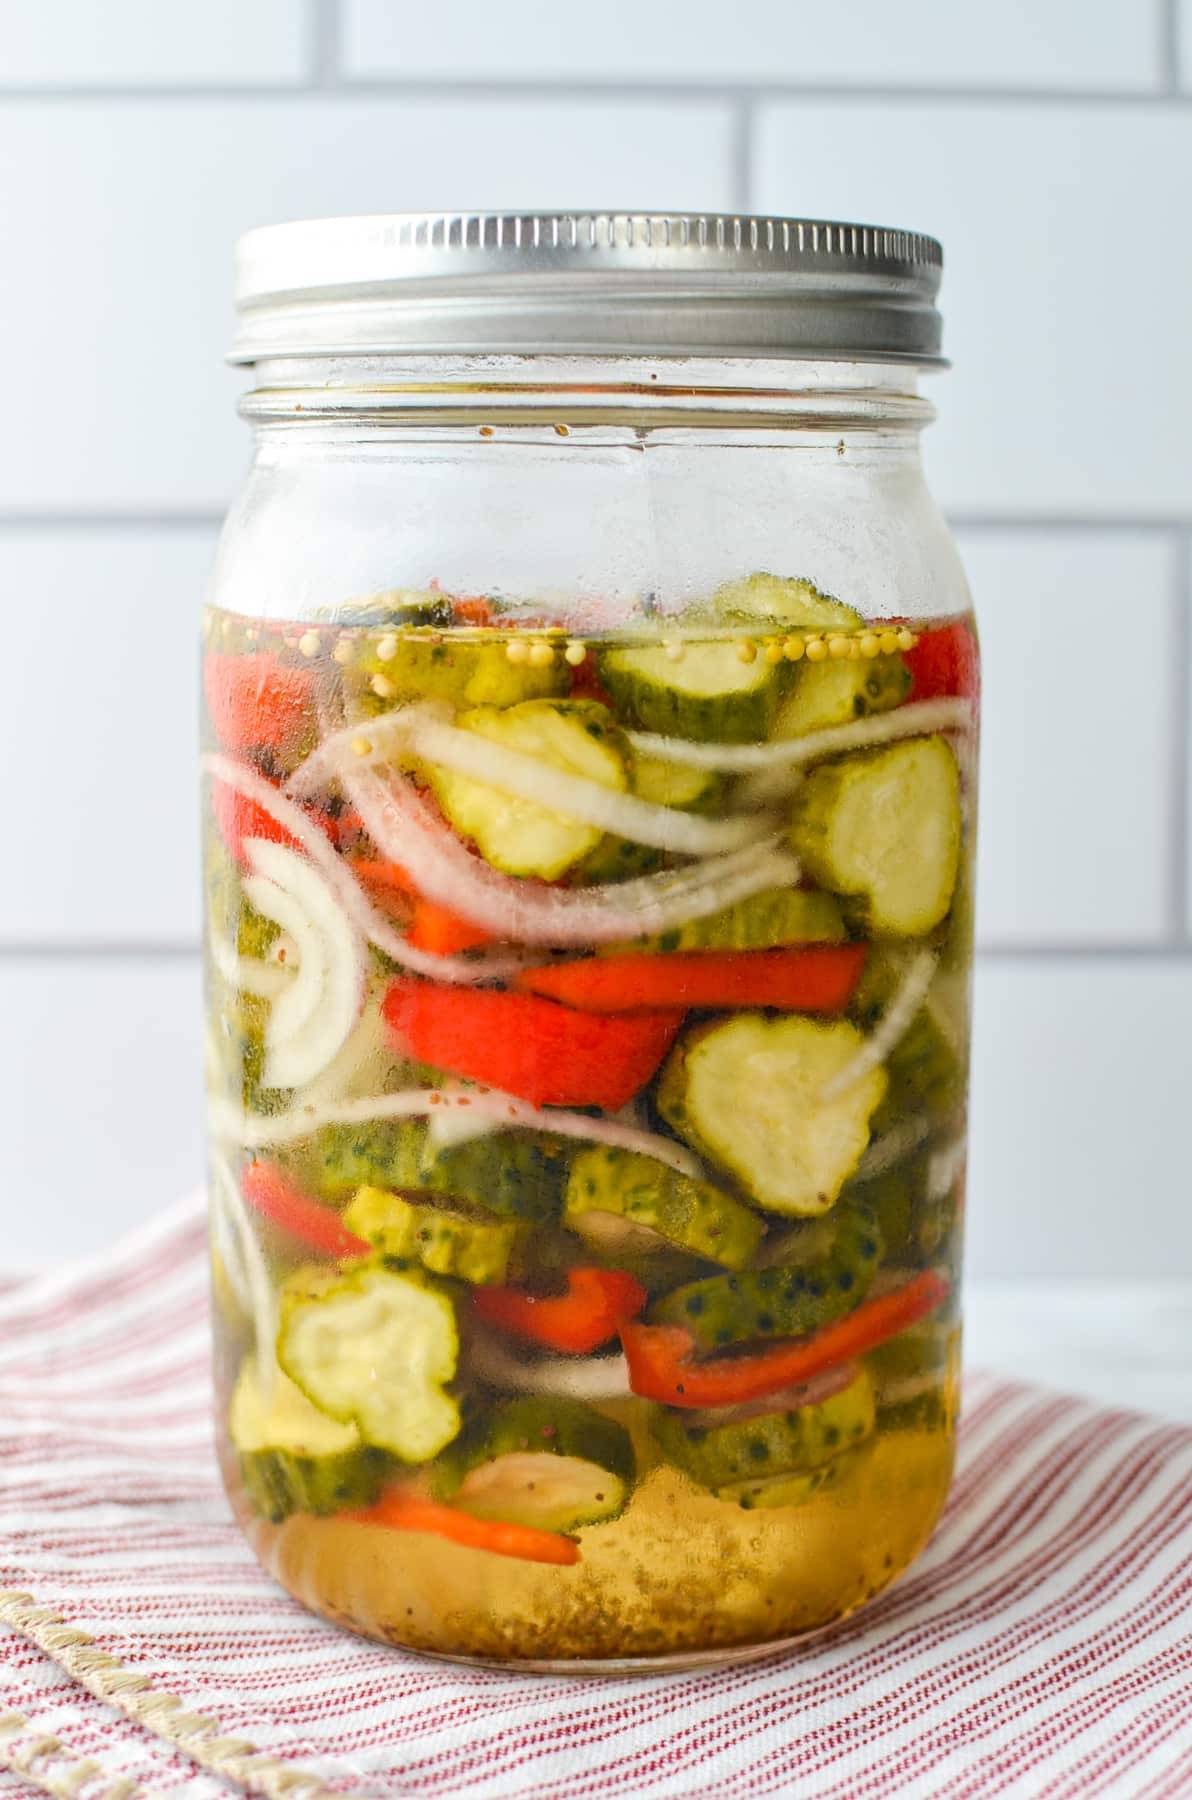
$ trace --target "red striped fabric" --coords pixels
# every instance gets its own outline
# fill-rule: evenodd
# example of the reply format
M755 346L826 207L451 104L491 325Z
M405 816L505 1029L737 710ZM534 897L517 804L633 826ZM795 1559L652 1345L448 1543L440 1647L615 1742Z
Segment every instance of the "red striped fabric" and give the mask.
M305 1613L261 1574L231 1521L211 1459L203 1228L192 1203L89 1267L24 1280L0 1292L0 1588L18 1588L95 1636L97 1644L239 1737L347 1795L499 1796L570 1800L622 1795L709 1800L796 1794L800 1800L880 1800L884 1797L1175 1800L1192 1793L1192 1431L976 1374L968 1379L958 1475L943 1527L916 1567L870 1609L806 1650L735 1669L599 1683L456 1670L355 1640ZM21 1634L0 1635L1 1705L154 1797L208 1800L227 1791L220 1780L83 1691ZM34 1792L8 1777L0 1798Z

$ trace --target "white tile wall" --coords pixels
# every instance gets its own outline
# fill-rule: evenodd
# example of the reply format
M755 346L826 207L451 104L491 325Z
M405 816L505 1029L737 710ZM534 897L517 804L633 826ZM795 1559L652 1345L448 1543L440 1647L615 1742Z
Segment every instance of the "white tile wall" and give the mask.
M0 533L0 592L6 597L5 658L22 676L7 685L2 736L24 778L8 782L5 808L10 844L21 847L0 890L0 944L193 945L198 924L198 825L195 748L198 725L197 612L214 546L214 529L125 526L79 530L23 529Z
M7 679L2 734L11 866L0 889L0 1074L7 1158L0 1218L9 1259L95 1244L198 1175L196 969L192 957L149 953L194 942L191 622L215 527L248 449L219 360L230 330L230 243L250 223L319 212L444 205L755 206L909 222L945 237L948 347L956 362L928 448L937 489L955 514L985 626L987 692L971 1263L977 1275L1192 1276L1183 1116L1192 961L1188 697L1192 684L1192 361L1184 316L1192 279L1188 210L1192 124L1162 0L1013 0L993 11L935 0L831 8L801 0L741 0L731 30L705 0L676 13L660 0L592 9L466 0L418 10L365 0L152 7L141 0L10 7L0 45L0 312L8 428L0 437L0 586ZM123 848L112 855L113 805L120 804Z
M483 0L451 0L436 7L396 8L390 0L346 0L344 54L349 75L458 80L682 81L720 85L730 81L870 85L1154 89L1159 79L1159 41L1152 9L1133 0L1013 0L994 8L949 4L944 0L850 0L850 5L825 6L821 0L739 0L729 17L715 0L688 0L678 17L672 0L605 0L598 13L548 0L507 0L497 8Z
M1192 359L1188 355L1184 296L1192 289L1192 236L1178 227L1192 195L1192 109L1160 100L1149 106L807 99L762 106L757 123L754 201L761 209L893 221L938 235L947 248L943 308L954 375L939 389L943 412L927 449L936 489L945 504L960 511L1152 518L1184 517L1192 487Z
M233 413L237 378L221 368L231 334L231 250L240 231L272 220L343 212L453 207L466 195L495 208L598 204L610 192L632 207L663 191L677 207L731 205L730 110L714 102L427 101L312 96L303 99L35 102L0 108L0 227L8 269L28 271L27 279L0 281L0 340L25 347L6 367L6 407L22 428L0 435L0 496L8 509L221 508L235 490L248 442Z
M1057 959L990 960L979 969L976 993L975 1069L968 1224L969 1268L991 1276L1174 1277L1192 1268L1192 1193L1187 1150L1188 1019L1192 1001L1192 961L1080 956Z
M985 695L979 865L979 928L983 946L1161 944L1173 922L1175 872L1171 826L1179 790L1177 675L1180 651L1175 589L1180 557L1168 534L1139 532L968 530L959 537L981 622Z
M199 981L196 959L49 957L0 960L0 1068L5 1150L0 1261L12 1268L95 1250L197 1183L202 1167L200 1092Z
M158 83L182 86L215 83L232 86L260 83L292 84L304 76L310 55L303 6L291 0L204 0L201 6L170 5L153 0L7 0L0 37L0 86L65 88Z

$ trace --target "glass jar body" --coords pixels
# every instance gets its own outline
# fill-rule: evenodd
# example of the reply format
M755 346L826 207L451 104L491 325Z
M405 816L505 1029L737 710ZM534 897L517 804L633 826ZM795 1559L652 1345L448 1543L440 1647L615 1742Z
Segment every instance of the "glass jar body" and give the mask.
M957 1394L978 681L975 636L964 578L917 461L922 408L901 371L798 365L561 365L476 359L468 364L259 372L257 459L225 532L204 625L208 1032L218 1414L228 1492L263 1562L305 1603L370 1635L439 1655L566 1669L661 1667L757 1654L842 1618L888 1584L928 1541L950 1481Z

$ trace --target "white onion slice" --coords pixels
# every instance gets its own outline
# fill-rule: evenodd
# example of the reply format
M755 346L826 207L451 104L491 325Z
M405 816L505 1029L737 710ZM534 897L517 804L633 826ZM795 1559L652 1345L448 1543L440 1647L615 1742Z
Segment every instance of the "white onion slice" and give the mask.
M641 752L696 768L742 772L790 768L868 746L931 733L960 730L972 722L971 704L966 700L946 697L915 703L791 739L755 744L725 744L705 743L641 732L629 732L630 741Z
M824 1105L837 1099L882 1062L902 1037L922 1006L935 973L937 958L933 951L924 949L912 957L901 982L877 1025L856 1055L821 1088L819 1098Z
M253 1114L216 1095L209 1102L209 1124L213 1137L241 1144L245 1149L258 1149L296 1142L327 1126L369 1124L389 1120L450 1113L455 1108L491 1120L503 1128L526 1127L581 1141L602 1143L647 1155L694 1179L707 1180L706 1172L696 1155L670 1138L613 1120L561 1109L540 1109L497 1090L452 1088L414 1089L316 1105L305 1105L271 1116Z
M321 830L313 824L304 809L251 768L221 753L206 753L200 761L201 771L257 803L300 844L326 879L346 913L365 937L401 966L447 983L473 985L498 979L524 965L515 957L468 958L436 955L411 946L372 905L352 875L347 861L339 856Z
M901 1122L870 1144L860 1159L853 1178L860 1182L874 1179L896 1166L915 1151L930 1132L930 1124L925 1118L911 1118Z
M474 1373L489 1385L511 1391L596 1401L631 1397L628 1365L623 1355L577 1357L549 1356L530 1361L514 1355L492 1335L479 1333L470 1343L469 1363Z
M258 958L240 955L213 930L209 934L209 946L213 965L223 980L236 989L260 998L273 999L281 993L291 978L290 971L279 964Z
M800 877L796 859L779 845L777 835L726 855L618 883L570 888L549 888L502 874L475 856L427 804L412 783L393 772L383 780L375 771L351 766L349 757L338 765L342 784L382 854L404 866L421 894L510 941L582 948L662 931L716 911L765 889L793 884Z
M315 1079L339 1054L360 1014L366 989L362 938L327 882L309 861L285 845L264 839L247 839L244 850L252 872L244 881L244 891L252 906L290 933L297 946L298 970L291 984L272 1006L265 1032L266 1057L262 1080L270 1087L295 1087Z
M927 1203L936 1203L946 1198L951 1191L963 1167L967 1153L967 1135L962 1133L955 1139L932 1152L927 1161L926 1197Z
M277 1301L265 1262L232 1168L222 1156L214 1153L209 1160L212 1173L211 1201L218 1239L230 1280L239 1301L244 1296L253 1321L261 1383L267 1399L277 1378L276 1343L278 1328ZM230 1259L225 1253L234 1244Z
M386 716L383 734L370 727L372 739L393 739L418 757L571 819L637 843L682 855L705 856L736 849L773 833L773 824L755 815L715 820L650 802L550 765L482 735L445 722L433 709L411 705ZM360 737L359 728L349 727L321 747L329 753L337 743L341 753ZM305 778L308 764L298 773Z
M295 943L294 973L286 991L274 1002L266 1029L266 1048L272 1048L291 1040L316 1012L322 995L327 971L327 953L319 930L307 916L297 899L287 889L259 874L246 876L243 886L246 898L256 911L286 931Z

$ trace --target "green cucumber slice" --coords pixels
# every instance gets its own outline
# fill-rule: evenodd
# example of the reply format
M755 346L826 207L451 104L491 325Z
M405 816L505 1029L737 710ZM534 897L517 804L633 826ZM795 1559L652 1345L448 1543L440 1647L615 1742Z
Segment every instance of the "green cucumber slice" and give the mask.
M623 1426L581 1402L559 1398L527 1396L488 1408L439 1461L433 1479L437 1496L477 1517L566 1532L613 1519L623 1511L635 1479L635 1459L630 1435Z
M814 1468L859 1445L873 1432L875 1417L874 1397L868 1377L863 1371L846 1388L817 1403L759 1411L755 1408L721 1409L711 1413L685 1413L677 1409L660 1409L652 1424L653 1434L667 1458L698 1484L718 1494L740 1500L736 1484L753 1482Z
M814 1216L829 1211L870 1140L870 1119L886 1093L887 1075L881 1067L869 1070L833 1100L822 1099L823 1086L853 1061L863 1046L862 1034L848 1021L821 1022L794 1015L772 1018L762 1013L747 1012L685 1032L672 1052L661 1077L656 1104L676 1132L708 1159L726 1169L762 1209L790 1216Z
M755 572L748 577L722 585L713 596L713 605L720 616L803 630L854 629L864 624L862 615L852 607L824 594L807 578L781 577L765 572Z
M834 896L821 891L786 888L768 890L735 903L704 918L694 919L659 935L609 947L603 954L624 954L627 950L647 952L766 949L815 942L834 943L843 941L847 934L839 903Z
M867 1449L863 1447L836 1455L833 1460L809 1470L723 1485L717 1491L717 1498L733 1501L744 1510L764 1510L805 1505L817 1495L838 1490L850 1480L866 1457Z
M579 1153L573 1161L564 1199L563 1222L569 1229L606 1255L646 1255L670 1246L733 1269L743 1268L755 1252L766 1230L762 1219L736 1199L707 1183L690 1178L645 1155L617 1148L594 1146Z
M482 1134L454 1145L434 1146L424 1120L377 1121L363 1126L330 1126L318 1131L295 1160L316 1193L333 1201L366 1186L413 1192L431 1192L453 1197L463 1205L502 1218L542 1223L556 1213L567 1169L567 1156L561 1140L545 1133L522 1129Z
M911 684L910 672L901 656L894 654L868 659L831 660L818 663L799 663L794 689L784 699L774 722L773 735L777 740L794 738L894 708L906 698Z
M855 1198L873 1209L879 1223L888 1260L920 1267L937 1259L955 1227L957 1209L955 1184L944 1194L930 1195L928 1175L932 1152L921 1153L864 1182L849 1183L844 1199Z
M875 1215L865 1205L840 1205L830 1217L831 1230L827 1244L810 1258L743 1272L707 1277L681 1286L653 1303L648 1314L652 1323L678 1325L689 1331L699 1351L709 1352L752 1340L805 1335L852 1311L868 1293L884 1251Z
M635 752L631 766L632 788L636 795L653 803L690 811L708 811L714 808L723 791L723 781L716 771L699 769L644 752Z
M363 1440L407 1463L424 1463L438 1454L460 1431L460 1414L456 1400L445 1388L455 1375L459 1344L454 1308L448 1294L415 1271L398 1271L382 1265L363 1264L336 1275L321 1270L299 1270L281 1288L281 1322L277 1352L280 1365L313 1404L333 1418L356 1425Z
M868 935L910 937L931 933L948 914L957 880L962 836L959 774L955 756L942 736L915 739L851 755L812 769L795 794L790 841L814 880L845 897L851 920Z
M342 1216L346 1227L388 1257L410 1259L434 1274L459 1279L474 1285L497 1284L505 1282L513 1253L526 1238L526 1228L518 1223L485 1221L443 1208L414 1202L398 1194L367 1185L359 1189Z
M404 631L400 622L356 640L346 640L353 653L344 670L344 684L356 714L369 717L409 701L440 699L459 707L487 706L505 708L532 699L564 693L569 685L569 670L558 655L547 668L508 660L506 641L463 642L457 635L446 639L428 631L410 631L408 618Z
M599 676L619 708L644 729L664 735L727 743L756 741L767 736L778 702L787 664L770 665L761 654L745 662L730 641L688 642L676 661L664 647L607 650L598 659Z
M541 804L514 796L468 775L431 763L425 770L442 810L455 828L472 841L488 863L508 875L556 879L598 847L603 834L599 827L585 824ZM542 762L545 767L583 778L622 793L630 786L619 735L608 710L596 701L532 700L506 708L479 707L459 715L456 726Z
M386 1468L386 1456L363 1443L355 1424L340 1422L319 1410L289 1378L277 1372L267 1394L255 1356L249 1356L242 1365L229 1407L229 1436L238 1454L244 1492L255 1513L275 1523L297 1512L325 1515L349 1507L368 1504L378 1493Z
M874 1133L880 1135L903 1119L925 1115L934 1125L952 1116L964 1098L967 1067L941 1029L933 1010L930 996L889 1052L885 1065L889 1080L888 1092L874 1120ZM889 948L871 953L850 1010L852 1015L867 1033L877 1028L905 974L905 960L899 951Z
M879 1402L877 1416L882 1432L950 1433L955 1427L957 1414L954 1398L949 1387L945 1384L926 1388L921 1392L890 1402Z

